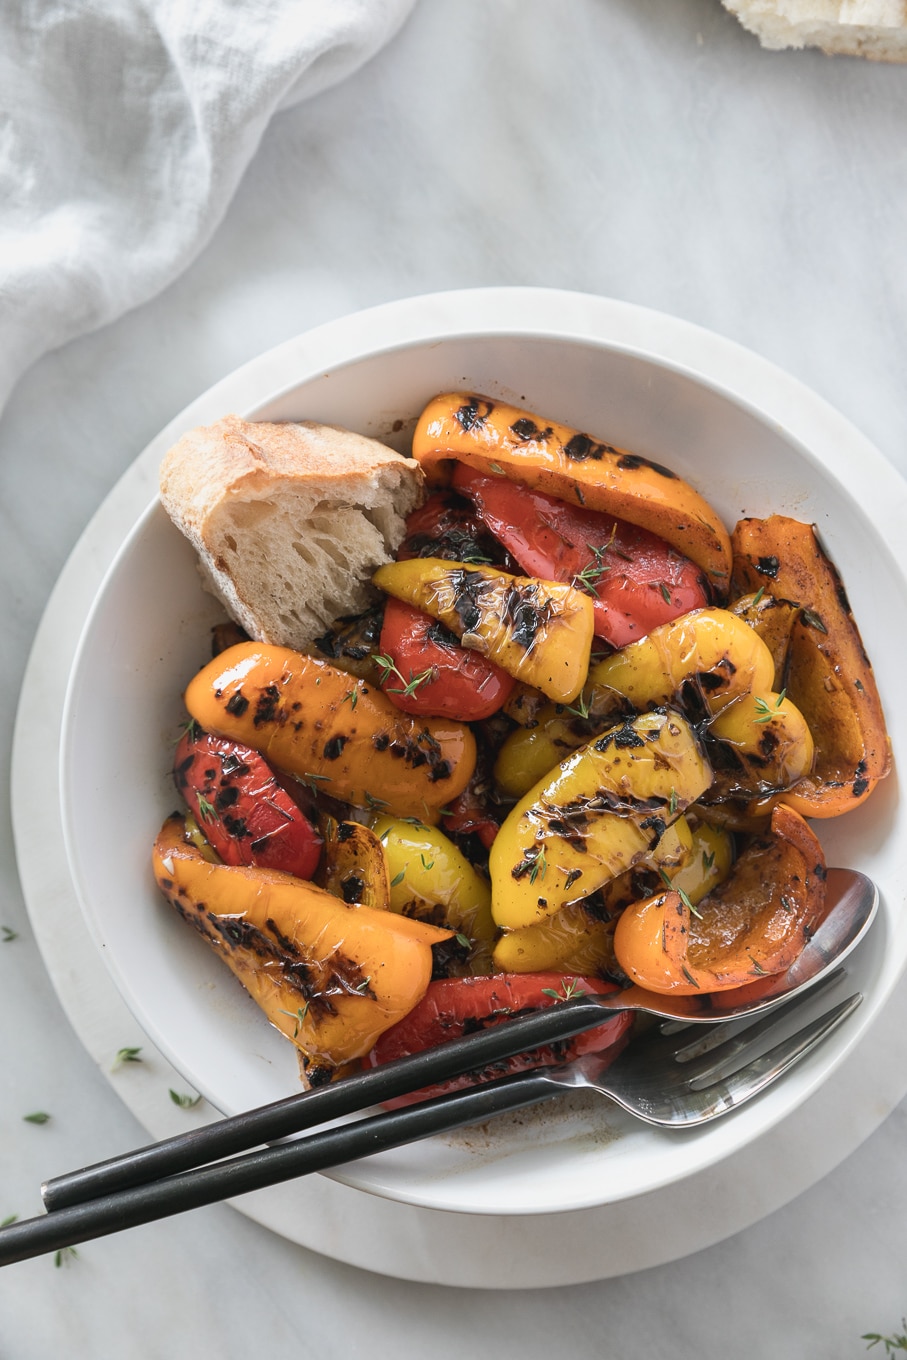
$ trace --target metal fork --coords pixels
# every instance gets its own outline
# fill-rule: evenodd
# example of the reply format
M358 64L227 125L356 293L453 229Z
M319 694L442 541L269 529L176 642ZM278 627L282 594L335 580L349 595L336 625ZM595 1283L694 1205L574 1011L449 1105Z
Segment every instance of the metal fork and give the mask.
M609 1097L638 1118L657 1125L686 1129L724 1115L765 1089L809 1053L856 1009L863 997L856 993L764 1051L765 1046L828 984L824 983L751 1023L738 1020L702 1027L669 1020L658 1032L638 1037L605 1072L594 1054L558 1068L535 1069L399 1109L378 1114L255 1151L80 1202L0 1229L0 1265L8 1264L319 1171L542 1102L570 1088L590 1088Z
M564 1088L588 1088L606 1096L641 1121L663 1127L692 1128L718 1118L756 1096L817 1047L863 1000L857 992L764 1051L765 1044L789 1025L791 1015L814 999L815 991L753 1022L729 1022L703 1030L675 1022L666 1022L655 1031L636 1040L607 1070L596 1074L594 1054L558 1069L534 1073L533 1080Z

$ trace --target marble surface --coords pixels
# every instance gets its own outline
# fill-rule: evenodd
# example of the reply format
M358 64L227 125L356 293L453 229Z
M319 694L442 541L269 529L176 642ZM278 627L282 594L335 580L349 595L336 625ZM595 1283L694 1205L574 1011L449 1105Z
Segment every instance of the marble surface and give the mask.
M6 611L0 739L7 764L17 695L30 643L56 576L96 506L150 438L190 399L246 359L307 327L379 301L438 289L493 284L542 284L610 295L671 312L724 333L779 363L828 398L907 474L905 207L907 70L806 53L766 54L714 0L496 0L422 0L399 38L351 81L274 121L213 243L164 295L114 325L48 356L23 379L0 422L0 544ZM864 1353L864 1331L892 1332L907 1309L907 1179L902 1168L907 1109L902 1105L850 1159L803 1196L733 1239L669 1265L604 1282L522 1295L453 1290L386 1280L290 1245L223 1205L86 1246L59 1269L43 1258L0 1273L0 1355L5 1360L172 1355L178 1346L204 1356L243 1357L253 1345L332 1355L460 1355L467 1347L540 1358L566 1346L625 1356L750 1353L841 1360ZM70 1030L38 955L17 883L5 780L0 841L0 922L18 935L0 946L0 1216L36 1213L41 1179L141 1141L142 1130ZM53 1114L43 1127L22 1121L35 1109ZM49 801L56 798L56 770L46 770Z

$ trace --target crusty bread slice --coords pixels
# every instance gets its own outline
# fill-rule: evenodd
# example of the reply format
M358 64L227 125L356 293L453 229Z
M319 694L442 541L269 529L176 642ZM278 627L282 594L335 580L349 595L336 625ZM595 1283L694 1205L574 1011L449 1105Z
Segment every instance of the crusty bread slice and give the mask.
M335 427L309 423L249 423L232 414L210 426L191 430L165 455L160 472L160 495L167 512L197 550L204 576L234 618L254 639L305 650L338 615L360 612L375 597L369 582L374 570L390 560L404 533L404 517L425 498L420 465L371 439Z
M748 30L756 34L765 48L775 49L814 46L831 55L850 55L891 62L907 61L907 0L723 0L725 7L733 13Z

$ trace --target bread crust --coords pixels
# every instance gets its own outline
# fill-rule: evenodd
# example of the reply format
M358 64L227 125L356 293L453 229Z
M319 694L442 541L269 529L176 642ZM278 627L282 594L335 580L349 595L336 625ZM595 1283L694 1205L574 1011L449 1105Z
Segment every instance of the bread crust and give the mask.
M404 517L424 500L424 479L419 465L372 439L336 427L309 422L288 423L250 422L229 414L212 425L189 430L165 455L160 470L160 496L167 513L196 549L204 577L238 623L255 639L305 650L335 616L364 608L372 597L370 578L375 569L391 560L404 532Z
M744 27L758 36L763 47L770 49L817 47L829 55L861 56L873 60L892 62L907 62L907 0L723 0L725 7L736 16Z

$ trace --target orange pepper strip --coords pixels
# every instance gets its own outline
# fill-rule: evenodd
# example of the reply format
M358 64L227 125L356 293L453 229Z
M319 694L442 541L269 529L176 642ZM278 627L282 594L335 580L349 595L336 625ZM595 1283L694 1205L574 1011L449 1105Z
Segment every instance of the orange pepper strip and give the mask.
M191 681L184 696L187 709L204 730L233 738L258 750L273 766L336 798L360 806L437 823L441 808L464 790L475 768L475 739L466 724L439 718L418 718L402 713L379 689L320 660L280 647L253 642L237 645L220 654Z
M681 995L715 992L743 986L759 978L784 971L795 961L823 911L825 898L825 860L819 841L802 817L790 809L779 805L773 812L770 835L755 839L742 854L729 878L691 910L688 898L671 890L630 905L618 920L614 941L616 958L632 981L653 992Z
M707 572L717 597L726 598L729 581L731 554L728 533L713 508L693 487L664 466L570 428L483 396L462 392L439 395L423 410L414 433L412 454L423 467L430 483L438 484L448 480L450 460L460 461L489 475L501 475L561 499L606 513L658 535Z
M238 978L278 1030L291 1039L310 1063L334 1067L368 1053L381 1033L404 1017L424 995L432 975L432 945L451 937L452 932L388 912L344 903L315 885L281 871L211 863L185 838L183 818L175 815L164 824L153 849L153 869L158 886L175 910L199 931Z

